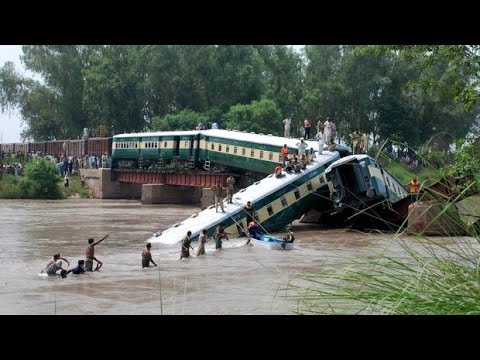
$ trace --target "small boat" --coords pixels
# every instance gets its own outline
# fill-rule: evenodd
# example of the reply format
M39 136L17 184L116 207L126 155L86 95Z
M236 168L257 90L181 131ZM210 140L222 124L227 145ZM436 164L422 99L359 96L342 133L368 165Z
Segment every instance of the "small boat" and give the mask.
M273 250L293 250L294 246L293 242L285 242L283 239L269 235L261 234L255 238L251 236L251 243L255 246L261 246Z

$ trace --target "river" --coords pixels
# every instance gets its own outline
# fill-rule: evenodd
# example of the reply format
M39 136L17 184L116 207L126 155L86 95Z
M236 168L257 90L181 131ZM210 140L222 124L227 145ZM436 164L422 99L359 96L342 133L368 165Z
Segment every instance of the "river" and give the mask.
M298 275L341 269L345 259L349 257L369 256L372 251L380 251L389 245L390 235L368 235L344 229L322 230L315 226L295 223L293 229L296 236L295 249L291 251L271 250L245 245L245 239L239 238L224 242L224 249L215 251L213 239L206 244L206 256L179 260L180 245L169 246L153 243L152 254L159 267L141 268L141 254L147 239L155 232L183 219L200 210L196 206L173 205L142 205L137 201L85 199L70 199L57 201L5 200L0 201L0 287L0 314L7 314L210 314L295 314L298 305L287 289L288 284L303 285ZM108 238L95 247L95 254L104 264L100 271L81 275L70 275L64 279L37 276L54 253L60 252L73 266L84 257L88 237L98 239L109 233Z

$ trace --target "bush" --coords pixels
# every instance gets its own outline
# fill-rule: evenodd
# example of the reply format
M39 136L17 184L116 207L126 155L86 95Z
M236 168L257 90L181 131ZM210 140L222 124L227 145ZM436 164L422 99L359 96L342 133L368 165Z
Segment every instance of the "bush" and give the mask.
M59 191L58 184L58 178L56 166L48 160L40 157L36 159L32 162L26 165L25 170L25 183L22 187L24 191L29 192L29 198L48 199L55 199L62 198L61 192Z

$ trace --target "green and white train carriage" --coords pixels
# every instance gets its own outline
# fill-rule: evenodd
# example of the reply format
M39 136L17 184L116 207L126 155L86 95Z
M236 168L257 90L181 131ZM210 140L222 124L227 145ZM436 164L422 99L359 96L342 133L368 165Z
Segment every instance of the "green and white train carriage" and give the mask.
M216 226L221 222L225 223L226 231L235 236L240 236L247 225L247 214L244 210L244 205L250 200L255 210L254 216L265 231L277 231L301 216L319 200L319 191L325 190L328 194L328 188L324 172L327 167L340 157L339 152L326 152L309 165L300 173L287 174L281 178L277 178L272 174L242 190L234 194L232 204L224 202L225 213L217 212L214 205L184 220L156 233L149 241L154 243L173 244L179 243L188 230L192 232L192 240L197 240L202 229L206 229L209 236L214 234Z
M289 154L294 154L297 147L297 143L301 140L268 135L226 130L213 129L211 130L205 130L200 132L199 162L207 161L228 166L266 174L271 173L278 164L282 162L281 148L286 143L289 149ZM317 146L315 142L307 142L308 149L312 147L317 151Z
M198 143L199 131L175 131L173 132L157 132L145 133L123 134L114 136L112 143L112 156L114 168L138 168L140 164L145 164L149 165L160 161L168 163L174 160L189 160L198 158Z

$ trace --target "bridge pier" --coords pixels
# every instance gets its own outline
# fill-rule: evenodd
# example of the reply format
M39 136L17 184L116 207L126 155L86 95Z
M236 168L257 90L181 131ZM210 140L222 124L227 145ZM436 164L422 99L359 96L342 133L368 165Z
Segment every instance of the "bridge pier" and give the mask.
M165 184L143 184L141 194L141 200L142 204L196 204L200 203L201 193L201 188L192 186L167 185Z
M140 198L142 191L142 184L134 183L125 183L114 181L112 181L112 176L111 169L107 168L102 168L98 169L80 169L80 174L84 176L85 181L87 185L91 190L94 198L105 199L136 199Z

